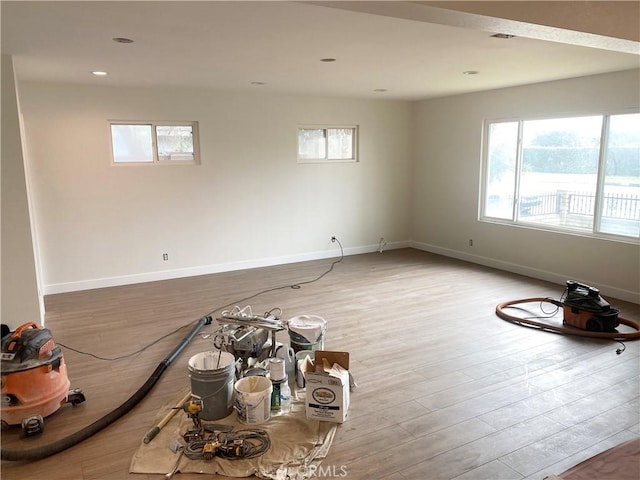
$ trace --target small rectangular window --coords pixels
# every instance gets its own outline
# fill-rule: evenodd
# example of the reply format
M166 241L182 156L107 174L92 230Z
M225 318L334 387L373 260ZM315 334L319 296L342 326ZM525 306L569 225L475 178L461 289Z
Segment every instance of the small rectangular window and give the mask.
M126 163L130 164L143 163L151 164L156 163L195 164L199 163L197 122L120 122L110 121L112 155L113 163L122 164Z
M300 126L298 129L298 162L303 163L322 162L349 161L353 162L357 161L357 126Z

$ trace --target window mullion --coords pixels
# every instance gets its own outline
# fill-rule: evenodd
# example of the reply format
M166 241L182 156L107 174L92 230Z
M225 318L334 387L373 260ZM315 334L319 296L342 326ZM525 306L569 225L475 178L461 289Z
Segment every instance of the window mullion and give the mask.
M605 115L603 118L601 135L600 140L599 158L597 174L597 181L594 205L594 215L593 232L600 232L601 230L602 209L604 208L604 192L606 172L606 165L607 145L609 134L609 125L610 115Z
M154 161L153 159L154 163L160 162L159 161L159 159L157 145L157 125L154 123L151 124L152 136L152 150Z
M519 220L520 192L520 179L522 166L523 138L523 121L518 121L518 136L516 154L515 177L513 202L512 221L517 223Z
M329 158L329 130L330 129L326 128L322 131L324 131L325 149L325 158L323 159L328 160Z

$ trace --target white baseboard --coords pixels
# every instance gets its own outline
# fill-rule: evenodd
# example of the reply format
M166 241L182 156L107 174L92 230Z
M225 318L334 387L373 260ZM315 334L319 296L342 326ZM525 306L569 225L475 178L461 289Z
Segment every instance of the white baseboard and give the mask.
M575 278L570 275L538 269L495 259L471 254L428 244L413 241L408 242L410 247L449 257L506 271L553 283L564 286L565 282L570 279L591 285L599 289L605 297L613 297L622 300L634 303L638 303L640 297L640 293L603 284L594 279L585 279Z
M48 295L94 289L181 278L233 271L286 264L329 258L340 257L340 247L325 251L320 251L307 253L234 262L159 271L135 274L84 280L64 283L48 284L43 287L44 295ZM345 256L374 252L379 250L379 245L364 245L366 246L344 248L343 252ZM408 242L394 242L386 245L383 249L388 250L409 247Z
M193 267L78 281L45 285L43 290L46 295L117 286L211 274L322 259L338 257L340 253L339 247L326 251L319 251L299 254ZM566 280L571 279L595 286L605 295L638 304L639 293L602 284L593 279L581 279L560 273L537 269L495 259L467 253L415 241L402 241L390 243L384 246L384 250L391 250L409 247L498 269L554 283L563 286ZM379 245L364 245L366 246L344 248L342 253L346 256L375 252L379 250Z

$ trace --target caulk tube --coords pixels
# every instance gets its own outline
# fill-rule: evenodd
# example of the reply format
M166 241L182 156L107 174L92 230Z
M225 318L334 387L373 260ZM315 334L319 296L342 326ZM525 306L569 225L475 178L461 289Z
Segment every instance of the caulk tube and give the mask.
M200 318L194 327L184 338L160 363L148 379L132 396L121 405L93 423L86 427L53 443L26 450L13 450L0 448L0 459L10 461L33 461L42 459L61 452L85 440L117 420L127 413L142 400L153 387L167 368L188 344L204 325L212 323L212 316L205 316Z

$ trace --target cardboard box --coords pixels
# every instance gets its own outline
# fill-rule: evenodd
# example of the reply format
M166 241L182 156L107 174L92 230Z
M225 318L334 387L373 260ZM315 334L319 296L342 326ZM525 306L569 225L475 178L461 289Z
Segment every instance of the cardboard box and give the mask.
M346 419L350 401L349 364L349 352L315 351L315 357L313 362L308 357L302 368L306 383L306 418L316 420L343 423Z

